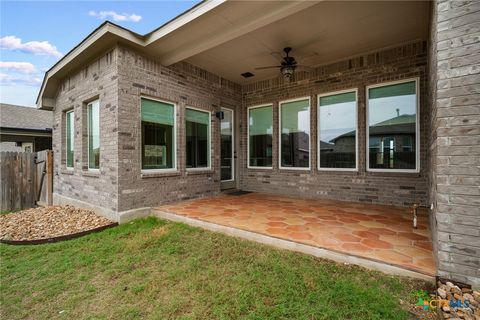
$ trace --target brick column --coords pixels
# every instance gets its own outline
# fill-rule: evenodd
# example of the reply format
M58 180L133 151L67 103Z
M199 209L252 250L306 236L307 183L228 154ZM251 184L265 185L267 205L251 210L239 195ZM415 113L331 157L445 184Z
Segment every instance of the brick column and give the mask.
M452 1L438 0L433 3L431 28L430 73L431 122L430 133L430 198L433 205L434 221L433 236L436 247L438 270L439 276L471 284L475 287L480 287L480 35L480 1Z

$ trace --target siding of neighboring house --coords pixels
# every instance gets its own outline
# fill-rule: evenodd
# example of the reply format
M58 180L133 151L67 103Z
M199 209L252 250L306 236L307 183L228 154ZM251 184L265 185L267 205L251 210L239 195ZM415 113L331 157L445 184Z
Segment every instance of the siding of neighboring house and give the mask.
M433 108L431 125L432 136L430 140L430 148L431 156L430 193L434 208L436 223L434 230L434 238L438 240L437 247L438 274L447 278L469 283L480 288L480 119L480 36L480 1L435 1L434 6L434 18L432 24L432 40L431 97Z
M0 103L0 151L9 151L20 152L27 149L36 152L52 148L52 132L51 134L53 114L51 111L41 110L30 107Z
M427 93L427 44L423 41L369 54L315 69L314 76L308 77L298 72L296 82L287 83L280 77L243 86L243 109L240 122L246 123L247 106L269 103L274 103L274 119L273 170L246 169L246 128L242 130L240 142L242 149L240 168L241 188L246 190L277 193L310 198L322 198L406 206L414 203L427 204L427 160L426 153L427 121L429 114L426 101ZM379 83L419 77L420 93L420 173L391 173L367 172L365 163L366 153L365 103L366 86ZM317 171L317 118L316 95L352 88L358 88L358 147L359 155L358 172ZM278 101L296 98L306 96L311 96L311 170L278 170Z

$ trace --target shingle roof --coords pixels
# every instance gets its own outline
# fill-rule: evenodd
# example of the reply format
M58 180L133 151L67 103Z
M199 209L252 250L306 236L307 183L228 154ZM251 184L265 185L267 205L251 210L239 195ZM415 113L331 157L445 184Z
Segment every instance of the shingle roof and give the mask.
M414 134L416 129L416 125L415 121L416 117L415 115L407 115L405 114L380 122L369 127L369 135L395 134ZM334 142L341 138L355 135L356 131L353 130L332 139L330 142Z
M52 129L53 115L51 111L40 110L35 108L0 103L0 127L5 128L11 128L28 129L41 130Z

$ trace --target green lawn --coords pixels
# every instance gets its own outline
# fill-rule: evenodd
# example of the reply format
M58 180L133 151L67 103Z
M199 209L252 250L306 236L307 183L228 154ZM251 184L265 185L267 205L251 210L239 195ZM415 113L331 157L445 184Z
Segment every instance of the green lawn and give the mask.
M305 255L277 249L172 222L148 218L74 240L59 243L33 246L16 246L0 245L1 261L0 309L2 319L233 319L241 318L250 319L409 319L399 302L400 298L408 300L414 290L421 289L424 283L386 275L353 266L346 266Z

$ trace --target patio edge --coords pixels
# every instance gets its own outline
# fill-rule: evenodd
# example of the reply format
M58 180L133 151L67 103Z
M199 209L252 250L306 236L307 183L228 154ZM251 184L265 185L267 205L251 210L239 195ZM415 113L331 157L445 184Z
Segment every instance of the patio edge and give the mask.
M347 263L356 265L388 274L416 278L435 283L435 276L431 276L426 274L406 269L396 266L375 261L368 259L341 253L322 248L316 247L287 240L273 237L253 232L213 223L194 219L179 215L155 209L152 214L157 217L172 221L185 223L191 226L198 227L212 231L272 246L278 248L308 254L320 258L332 260L341 263Z

